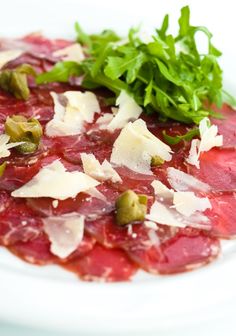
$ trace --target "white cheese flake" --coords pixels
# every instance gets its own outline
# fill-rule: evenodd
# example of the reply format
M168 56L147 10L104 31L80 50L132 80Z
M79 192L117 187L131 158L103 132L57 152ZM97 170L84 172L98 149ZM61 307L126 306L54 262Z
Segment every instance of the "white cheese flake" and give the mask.
M91 188L87 190L86 193L92 197L102 200L103 202L107 202L107 200L105 196L98 190L96 189L98 188Z
M161 203L157 201L155 201L151 207L150 212L146 217L149 220L158 223L158 224L167 225L179 227L184 227L187 225L181 221L181 217L179 216L178 218L177 212L173 209L168 208L168 207Z
M93 154L82 153L81 156L84 172L88 175L100 181L110 180L114 183L119 182L123 181L122 180L118 174L109 162L105 159L102 164L100 164Z
M118 110L115 110L114 116L110 123L107 126L107 130L112 131L123 128L129 121L137 120L142 112L142 108L135 102L135 100L124 91L121 91L120 95L119 96L116 101L116 106L119 106Z
M22 144L24 144L24 142L18 142L8 143L11 137L6 134L1 134L0 137L0 158L4 158L10 156L10 154L11 154L9 149L16 147Z
M99 163L99 162L93 154L81 153L81 158L83 166L84 173L100 181L110 180L114 183L119 182L123 181L122 180L118 174L112 166L107 160L104 160L102 164Z
M46 135L50 137L59 136L64 136L75 135L80 134L83 130L85 122L92 123L94 118L95 112L100 113L100 107L97 99L94 93L90 92L68 91L61 94L57 94L54 92L50 92L54 102L54 115L53 119L48 122L46 126Z
M14 50L10 50L0 51L0 69L6 64L11 61L17 58L23 54L23 51L19 49L12 49Z
M201 153L204 152L208 151L214 147L219 147L223 145L223 136L221 135L217 135L218 131L218 127L215 125L207 126L210 122L208 118L203 118L200 122L199 126L200 136L201 140L196 139L192 140L191 145L191 146L188 158L186 160L189 164L194 165L199 169L200 167L199 158Z
M187 226L200 229L208 230L211 228L208 217L199 212L196 212L190 216L185 216L181 214L174 209L160 202L156 201L155 201L151 207L150 212L150 213L146 215L146 219L147 219L158 224L176 227L184 228Z
M67 214L59 216L54 216L46 218L43 218L44 230L48 236L51 243L50 249L53 254L61 258L65 258L67 257L78 248L83 238L84 232L84 216L80 215L76 213L70 213L72 214Z
M122 165L127 167L132 170L138 173L152 175L151 166L151 158L154 156L158 156L162 159L166 161L170 161L172 157L171 152L171 148L160 140L150 132L147 128L146 124L143 120L139 119L133 122L129 122L122 130L120 134L116 140L113 146L110 162L116 164L122 166Z
M211 209L211 203L207 197L203 198L195 196L194 192L186 191L175 191L166 187L163 183L155 179L151 184L154 189L155 194L157 199L153 204L150 210L150 212L146 217L149 221L154 222L165 225L180 227L184 227L189 226L204 229L209 229L209 221L207 217L202 213L207 209ZM196 181L190 179L190 187L195 184ZM188 184L183 184L184 190ZM179 185L177 183L177 188ZM179 171L177 172L183 173Z
M132 236L133 232L133 229L132 224L128 224L127 229L127 234L131 236Z
M193 192L175 192L174 195L173 199L173 203L175 207L176 210L183 215L188 217L198 211L203 212L207 209L211 208L211 204L208 198L207 197L203 198L200 198L196 196Z
M96 121L96 124L100 130L104 130L107 129L108 124L112 121L113 117L114 116L110 113L104 113L103 115L99 117Z
M85 59L85 54L84 56L83 50L80 44L79 43L75 43L71 45L62 49L56 50L57 51L53 52L53 56L58 57L62 57L60 58L64 61L73 61L79 63L83 60Z
M211 189L209 185L199 180L191 175L179 170L172 167L168 167L170 168L167 168L167 172L168 180L172 188L173 188L177 191L197 191L206 192L210 190Z
M160 244L160 240L157 234L155 229L153 230L154 229L149 229L147 233L150 240L151 246L159 246Z
M27 183L18 189L12 192L11 195L14 197L20 197L24 198L29 197L33 198L42 197L49 197L60 200L64 200L68 198L74 198L77 194L81 192L85 192L99 185L99 182L87 175L81 172L76 171L68 172L61 162L59 160L55 160L55 161L48 165L44 167Z
M150 229L157 230L158 230L158 227L156 223L152 221L144 221L144 226Z
M151 184L152 188L153 187L155 195L156 195L161 198L166 199L173 199L173 197L174 191L166 187L163 183L158 180L154 180Z
M53 208L57 208L59 203L59 201L55 199L55 200L52 201L52 204Z

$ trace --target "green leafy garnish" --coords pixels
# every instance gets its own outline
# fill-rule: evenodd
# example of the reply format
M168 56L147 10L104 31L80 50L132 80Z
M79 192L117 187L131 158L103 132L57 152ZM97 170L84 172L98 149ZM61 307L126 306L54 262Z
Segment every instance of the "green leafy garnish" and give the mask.
M36 76L36 72L35 71L30 65L26 64L23 64L14 69L7 69L0 71L0 88L14 95L17 99L21 99L26 100L29 98L30 91L29 90L27 79L27 75Z
M36 83L39 84L50 82L58 81L61 82L67 82L69 77L74 76L80 76L82 73L76 62L70 61L66 61L64 62L59 62L54 66L52 70L46 73L39 74L36 79Z
M218 63L218 58L222 53L211 43L212 35L205 26L191 26L189 6L185 6L181 9L178 34L175 36L168 33L169 15L165 15L161 28L156 30L150 42L143 42L139 35L139 29L131 28L126 39L121 39L114 31L108 30L96 35L89 35L84 32L77 22L76 27L77 39L83 46L88 57L80 63L66 62L59 62L50 72L39 75L37 82L44 83L55 81L68 81L71 75L83 76L82 87L89 89L100 87L105 87L118 96L121 90L128 92L136 101L139 105L143 106L146 113L158 113L162 120L169 118L186 123L199 123L201 119L213 113L208 106L213 103L220 107L224 99L227 95L227 101L233 102L233 98L222 90L222 71ZM199 52L195 36L198 31L204 34L208 42L207 50L203 55Z
M5 160L0 166L0 177L2 177L5 171L7 164L7 163Z
M5 130L6 134L10 136L10 142L25 142L16 148L20 153L25 154L33 153L37 150L42 134L42 129L41 125L37 119L31 118L27 120L24 116L18 115L14 115L7 118L5 124Z
M175 145L179 143L179 142L184 140L187 141L193 140L191 139L200 135L199 129L197 128L195 128L190 130L185 134L183 135L171 136L167 134L166 135L166 131L163 131L163 137L166 143L170 144L171 145Z

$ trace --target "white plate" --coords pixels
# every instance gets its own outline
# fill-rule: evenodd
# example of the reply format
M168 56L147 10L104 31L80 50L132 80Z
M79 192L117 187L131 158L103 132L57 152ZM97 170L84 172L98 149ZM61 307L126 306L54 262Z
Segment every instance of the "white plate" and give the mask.
M80 282L74 275L59 269L55 266L39 267L27 264L14 257L4 249L0 249L0 319L14 323L47 329L78 332L82 335L89 334L98 336L127 334L132 335L157 335L157 332L167 333L188 330L192 334L201 323L208 323L215 325L223 318L232 317L236 307L235 301L236 265L236 241L224 244L223 254L217 261L208 266L196 271L176 276L162 277L148 275L140 272L133 282L109 284L89 283ZM73 37L73 23L78 19L87 30L94 31L109 27L114 28L123 33L132 25L142 23L146 31L159 25L163 16L167 12L171 13L174 21L178 18L180 9L186 2L178 0L160 1L106 1L94 1L62 0L52 1L8 0L1 5L1 36L17 36L34 31L43 30L48 36ZM225 52L221 62L224 69L226 87L235 92L235 36L234 1L197 1L187 1L190 5L194 24L207 25L215 35L214 42Z

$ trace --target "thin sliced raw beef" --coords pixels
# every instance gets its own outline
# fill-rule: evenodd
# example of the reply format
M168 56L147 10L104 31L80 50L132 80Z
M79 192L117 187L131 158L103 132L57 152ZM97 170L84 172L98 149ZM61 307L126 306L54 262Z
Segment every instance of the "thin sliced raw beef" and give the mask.
M7 245L11 245L19 241L26 242L34 239L38 237L42 231L42 223L41 219L37 216L35 216L34 212L25 204L24 200L20 199L7 199L4 205L4 210L0 212L0 244Z
M85 256L81 258L76 259L70 263L66 264L66 268L78 274L83 280L92 281L104 281L108 282L119 281L125 281L129 280L135 274L137 270L137 266L129 259L124 251L117 249L109 249L96 244L92 250Z
M219 239L210 237L201 231L189 228L184 229L180 229L163 226L159 226L157 231L151 230L142 224L133 224L132 229L132 233L129 233L127 227L119 227L115 225L111 215L99 220L86 223L86 230L93 235L101 243L106 246L111 248L118 247L123 249L127 252L131 259L137 263L140 267L149 272L154 273L174 273L198 267L209 262L219 254Z
M211 194L207 195L210 200L213 209L208 209L205 213L210 220L212 228L211 230L211 234L215 235L222 238L236 238L236 211L235 213L236 205L236 193L233 191L226 192L215 192Z
M10 251L22 259L30 263L39 265L43 265L52 263L56 263L58 260L58 258L50 252L50 243L46 234L42 232L39 237L31 241L26 242L20 241L10 246Z
M43 231L39 236L33 240L25 242L23 241L19 241L10 246L11 251L22 259L34 264L42 265L54 263L60 264L64 264L71 260L73 260L77 258L82 257L92 250L95 243L95 239L91 238L90 236L84 235L83 240L79 246L76 251L75 251L69 256L65 259L59 259L58 257L51 253L50 248L50 242L47 236Z
M223 135L223 147L235 147L236 145L236 110L227 105L224 105L221 109L216 112L220 112L223 116L223 119L220 119L212 118L212 123L218 126L218 133L222 135Z
M202 181L208 184L215 190L232 190L236 189L236 149L232 148L224 149L218 149L214 148L209 151L202 153L200 159L200 169L198 169L194 166L188 166L188 172Z
M218 239L210 237L201 231L190 229L185 229L179 231L176 235L159 245L154 245L146 249L128 249L127 252L131 259L138 263L142 268L151 273L170 274L191 270L207 264L217 257L220 251L220 244Z
M0 189L1 190L13 191L29 181L37 174L42 167L47 165L51 163L55 160L60 158L57 156L45 156L43 152L43 154L39 153L39 156L35 155L32 157L28 156L24 158L19 159L18 157L11 156L7 161L7 165L3 175L1 178Z

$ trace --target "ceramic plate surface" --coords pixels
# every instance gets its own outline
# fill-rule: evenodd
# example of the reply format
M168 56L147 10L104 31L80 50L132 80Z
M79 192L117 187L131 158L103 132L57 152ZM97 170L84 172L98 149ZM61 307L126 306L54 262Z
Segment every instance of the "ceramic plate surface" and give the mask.
M74 275L64 271L55 266L37 267L23 262L12 255L3 248L0 248L0 320L37 328L75 332L81 335L118 335L122 333L148 336L161 331L165 336L168 331L193 330L202 323L215 323L224 317L232 315L236 307L236 293L235 289L236 279L236 240L223 243L222 256L210 265L198 270L179 275L162 277L149 275L140 271L132 282L108 284L80 282ZM214 42L224 53L221 63L224 70L225 87L235 94L236 90L235 67L236 52L235 43L235 34L234 1L178 1L174 0L164 1L98 1L60 0L54 1L7 0L1 4L1 14L0 30L2 36L17 36L36 31L42 31L46 36L74 38L73 25L77 19L89 32L95 32L108 27L118 30L122 35L130 26L142 23L143 30L149 32L154 26L159 26L165 13L171 13L171 20L177 21L181 7L186 4L190 4L193 24L207 26L214 34ZM202 40L202 49L206 41Z

